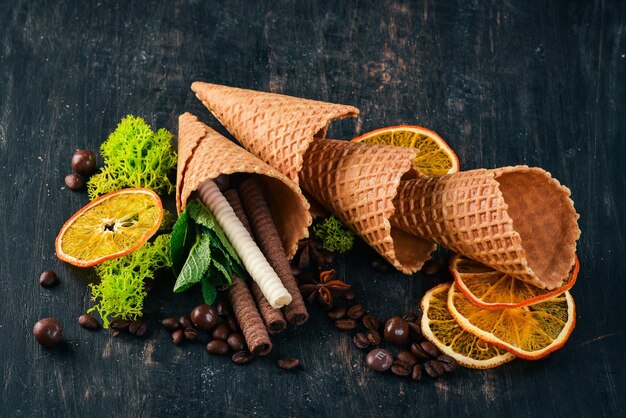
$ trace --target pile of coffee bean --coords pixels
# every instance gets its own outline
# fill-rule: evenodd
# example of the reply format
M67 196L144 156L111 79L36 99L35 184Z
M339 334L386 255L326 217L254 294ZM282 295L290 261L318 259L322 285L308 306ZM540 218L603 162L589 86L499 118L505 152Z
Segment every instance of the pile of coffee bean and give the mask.
M78 149L74 154L71 161L71 165L73 172L67 175L64 180L67 187L74 191L82 190L85 185L85 178L87 178L95 172L96 168L96 155L91 151L82 149Z
M171 333L172 341L175 345L180 345L186 342L202 342L208 339L206 346L207 352L213 355L225 355L233 353L231 358L232 362L239 365L248 363L254 359L254 355L248 351L246 343L235 318L230 312L230 308L225 301L219 301L214 308L209 305L203 304L196 307L192 310L190 315L182 316L178 318L172 317L166 318L161 321L164 328Z

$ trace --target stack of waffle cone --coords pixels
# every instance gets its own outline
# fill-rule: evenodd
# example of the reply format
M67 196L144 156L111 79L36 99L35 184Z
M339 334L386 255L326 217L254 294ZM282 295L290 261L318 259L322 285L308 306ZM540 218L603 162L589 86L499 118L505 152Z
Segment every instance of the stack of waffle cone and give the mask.
M419 270L435 248L434 244L391 227L388 220L394 210L393 201L400 179L405 175L414 175L411 162L417 151L413 150L339 141L322 141L331 120L358 115L358 109L350 106L315 101L275 94L195 82L191 88L203 103L245 148L297 183L303 180L303 189L315 198L323 206L337 216L382 256L403 273L410 274Z
M580 234L577 222L578 217L570 197L570 191L543 169L518 166L490 170L482 169L446 175L438 178L422 178L405 181L400 184L394 203L396 210L391 219L392 225L405 231L430 240L500 271L542 288L554 289L560 286L575 262L576 242Z
M263 185L266 192L267 202L287 256L291 259L297 250L298 241L308 236L308 227L312 221L308 211L309 206L298 185L270 166L201 122L193 115L186 113L179 117L178 149L179 153L176 200L178 212L184 210L192 193L206 182L217 178L220 174L249 173L255 175Z

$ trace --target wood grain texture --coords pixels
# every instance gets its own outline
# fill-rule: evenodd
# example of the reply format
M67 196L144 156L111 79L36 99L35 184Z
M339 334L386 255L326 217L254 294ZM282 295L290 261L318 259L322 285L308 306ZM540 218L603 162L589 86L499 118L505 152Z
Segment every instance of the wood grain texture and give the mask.
M0 294L4 295L0 312L0 403L3 416L297 416L618 416L626 413L626 337L623 324L626 314L622 267L625 252L626 192L623 158L626 153L626 45L624 41L626 3L618 0L557 1L362 1L358 2L310 1L144 1L52 2L40 0L0 0L0 237ZM72 152L79 146L95 150L127 113L143 116L151 125L176 130L177 116L187 110L224 132L188 89L195 79L355 105L361 109L360 119L332 124L330 137L345 138L383 126L405 123L427 126L441 134L457 152L464 168L491 167L522 163L542 166L570 188L581 216L580 277L572 293L577 301L577 327L565 348L539 362L517 361L487 372L463 370L443 380L414 383L368 371L348 335L337 333L316 309L307 325L274 337L275 354L238 369L227 360L208 356L201 345L175 347L156 322L163 317L189 312L201 299L199 294L171 295L172 279L162 278L147 303L146 315L152 331L144 341L79 329L75 319L90 306L87 283L96 278L92 270L73 269L55 259L53 240L64 221L87 201L86 193L73 193L62 186ZM438 281L424 277L374 273L367 264L372 253L360 245L358 250L341 259L341 272L372 311L386 317L403 309L416 309L421 295ZM67 345L57 353L40 349L30 333L37 319L52 315L64 323ZM37 285L37 278L44 269L56 269L63 284L50 292ZM305 368L288 374L273 364L281 356L300 357Z

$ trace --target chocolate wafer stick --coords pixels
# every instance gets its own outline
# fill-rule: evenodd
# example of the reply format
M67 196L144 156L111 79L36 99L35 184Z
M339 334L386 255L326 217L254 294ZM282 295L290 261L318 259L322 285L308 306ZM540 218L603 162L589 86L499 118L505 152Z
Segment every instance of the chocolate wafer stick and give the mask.
M272 349L272 344L262 319L258 311L253 298L246 284L241 278L233 275L233 283L228 289L228 295L236 318L238 322L248 346L249 351L256 355L267 355Z
M255 300L260 313L265 323L269 333L274 334L282 332L286 328L287 323L281 310L272 308L259 287L254 281L250 281L249 284L251 292ZM252 230L240 201L237 191L233 189L229 189L223 193L225 197L233 209L235 213L249 233L253 235Z
M309 315L288 261L277 230L273 222L270 211L265 200L261 187L254 178L248 178L240 184L239 189L240 199L253 231L257 244L291 296L293 301L282 309L289 323L296 325L302 324L308 320Z

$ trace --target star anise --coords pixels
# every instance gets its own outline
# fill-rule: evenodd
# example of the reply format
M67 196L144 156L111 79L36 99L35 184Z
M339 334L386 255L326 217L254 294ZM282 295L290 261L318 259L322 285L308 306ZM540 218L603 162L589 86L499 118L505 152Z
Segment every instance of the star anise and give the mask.
M302 294L310 303L314 303L317 300L323 306L328 308L332 306L334 298L343 296L351 287L351 285L335 278L335 269L322 271L319 275L319 280L311 280L312 283L302 284L299 287Z
M320 241L313 239L307 239L300 243L301 248L297 264L300 271L305 272L322 270L324 267L329 268L331 264L333 264L335 260L334 254L322 248Z

